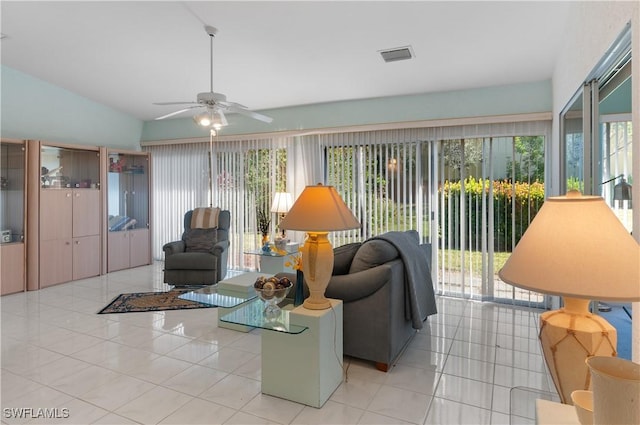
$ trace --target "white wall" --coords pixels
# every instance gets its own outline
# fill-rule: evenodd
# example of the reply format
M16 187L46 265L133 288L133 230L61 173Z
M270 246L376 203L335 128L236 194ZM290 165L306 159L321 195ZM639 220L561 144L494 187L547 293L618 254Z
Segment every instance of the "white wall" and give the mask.
M559 113L582 84L587 76L624 28L625 24L630 21L632 25L632 58L633 109L632 113L633 143L633 176L640 176L640 91L636 88L640 82L640 1L614 1L590 2L575 2L571 4L570 17L567 23L566 38L560 52L553 76L553 112L554 116L552 146L552 188L558 188L559 180L559 156L560 148ZM640 362L640 303L633 303L633 330L632 357L635 362ZM640 242L640 206L633 209L633 225L635 238ZM640 184L634 184L633 189L633 199L640 200Z

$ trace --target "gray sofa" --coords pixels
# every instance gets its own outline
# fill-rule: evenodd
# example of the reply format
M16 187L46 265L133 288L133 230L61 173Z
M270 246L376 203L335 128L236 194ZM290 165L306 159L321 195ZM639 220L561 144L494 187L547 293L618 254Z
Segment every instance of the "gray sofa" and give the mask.
M396 362L398 357L429 315L437 313L434 292L430 274L431 248L429 244L420 244L417 231L402 232L390 232L360 243L354 243L335 248L333 274L325 294L328 298L343 299L343 348L346 355L375 362L378 369L385 371ZM414 282L409 282L408 269ZM287 274L290 279L295 280L295 275ZM295 287L289 294L295 293Z
M164 282L176 286L211 285L216 283L224 278L227 272L227 266L229 242L230 212L226 210L221 210L218 217L218 227L210 231L210 246L205 250L189 250L189 239L193 211L188 211L184 217L184 231L181 240L168 243L162 247L165 255L164 274ZM210 229L197 229L205 231ZM199 235L200 239L204 235ZM198 241L202 244L202 240Z

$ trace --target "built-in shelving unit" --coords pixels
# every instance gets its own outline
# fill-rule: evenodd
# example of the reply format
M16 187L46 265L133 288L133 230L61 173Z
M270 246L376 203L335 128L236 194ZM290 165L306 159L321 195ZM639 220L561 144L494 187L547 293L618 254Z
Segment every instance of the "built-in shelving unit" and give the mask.
M101 159L100 147L50 144L36 141L30 141L30 152L28 162L28 208L35 208L36 213L28 214L27 227L29 236L27 241L38 249L30 246L27 257L28 270L27 275L27 286L29 290L39 289L65 282L100 275L102 260L102 214L103 206L100 181Z
M1 295L9 294L24 291L26 287L25 257L26 253L25 244L25 213L26 203L25 199L26 181L26 145L24 141L3 140L0 143L0 259L1 263L0 290Z
M118 151L98 146L63 144L33 140L3 140L0 144L0 221L1 295L28 290L37 290L65 282L97 276L113 271L151 264L150 209L150 153L135 151Z
M151 264L149 205L150 201L150 158L148 153L138 152L108 151L107 183L107 268L108 272Z

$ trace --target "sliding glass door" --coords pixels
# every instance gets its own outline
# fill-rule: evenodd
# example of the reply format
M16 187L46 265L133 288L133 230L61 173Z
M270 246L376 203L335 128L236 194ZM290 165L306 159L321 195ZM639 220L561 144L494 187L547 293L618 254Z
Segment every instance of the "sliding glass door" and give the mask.
M623 188L633 184L632 165L632 127L631 123L632 103L631 58L631 28L629 24L588 76L583 85L561 113L561 133L563 140L560 153L563 159L561 163L561 193L575 188L585 194L602 196L628 230L632 231L632 203L630 197L630 188L626 192Z
M625 190L624 186L632 185L634 181L632 170L632 111L631 56L630 52L617 61L606 77L601 80L598 91L599 95L598 120L599 125L597 150L599 178L600 184L597 193L603 197L628 231L632 232L632 203L630 197L630 191Z
M412 140L406 140L407 134L377 132L349 136L331 135L323 138L326 166L326 183L335 186L347 204L363 224L362 229L345 232L333 232L330 236L335 247L393 230L417 229L423 241L433 245L432 267L436 292L443 295L482 300L492 300L539 307L544 301L544 296L515 288L500 281L497 273L544 201L545 170L544 165L546 134L526 133L522 136L510 136L437 140L434 133L426 131Z
M438 141L437 171L438 191L437 201L438 245L437 269L439 290L442 294L474 299L503 301L536 306L544 301L544 296L515 288L500 281L497 274L544 201L544 136L514 136L506 137L444 140Z

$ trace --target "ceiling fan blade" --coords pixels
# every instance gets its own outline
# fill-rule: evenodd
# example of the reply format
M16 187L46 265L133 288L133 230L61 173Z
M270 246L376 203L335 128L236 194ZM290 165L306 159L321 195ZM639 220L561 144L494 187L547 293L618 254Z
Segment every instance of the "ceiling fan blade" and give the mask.
M218 109L217 113L218 113L220 117L220 121L223 127L228 125L228 122L222 110L220 109Z
M192 109L199 108L202 106L193 106L191 107L186 108L176 111L172 112L168 114L155 118L155 120L160 120L174 116L188 111Z
M235 107L242 108L248 110L248 107L241 104L235 102L223 101L219 101L215 103L217 103L226 107Z
M157 102L152 104L154 105L158 105L162 106L167 105L182 105L199 104L198 102L188 101L183 101L181 102Z
M231 105L226 108L230 112L238 113L254 119L262 121L266 123L271 123L273 120L273 118L255 112L250 110L241 108L234 105Z

